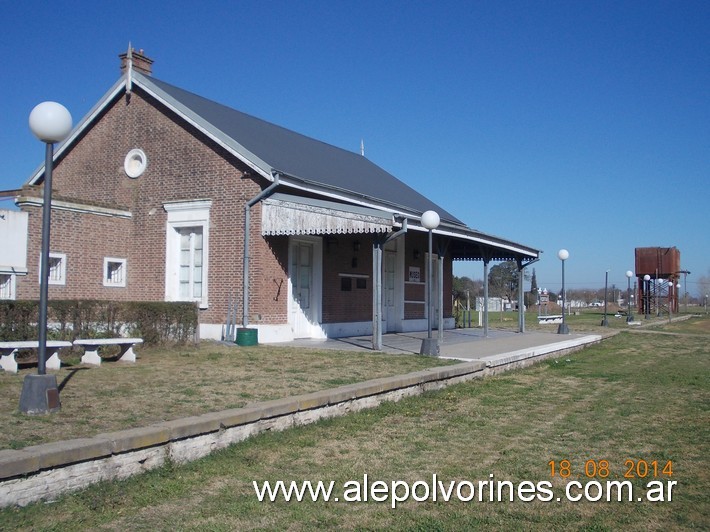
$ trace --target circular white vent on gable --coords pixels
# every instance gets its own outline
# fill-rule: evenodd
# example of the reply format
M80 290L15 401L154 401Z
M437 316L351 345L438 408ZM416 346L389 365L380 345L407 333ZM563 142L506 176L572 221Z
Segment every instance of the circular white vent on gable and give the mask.
M137 178L144 172L147 166L147 157L141 149L132 149L127 155L124 162L124 169L126 174L131 178Z

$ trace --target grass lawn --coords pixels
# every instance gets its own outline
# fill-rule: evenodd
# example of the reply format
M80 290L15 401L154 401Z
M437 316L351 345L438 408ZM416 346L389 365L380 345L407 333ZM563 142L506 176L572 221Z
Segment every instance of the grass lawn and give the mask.
M367 411L279 433L266 433L186 466L169 466L126 481L100 484L54 502L0 511L0 526L9 529L133 529L160 530L311 529L315 528L449 530L484 528L503 530L682 530L710 528L710 480L707 457L710 450L710 319L695 320L667 327L670 333L623 333L568 357L546 361L533 367L467 383ZM407 501L392 509L389 502L258 502L251 481L335 481L335 495L344 496L343 485L349 481L362 481L365 474L373 481L431 481L433 473L443 482L506 480L516 483L549 481L559 501L505 502ZM571 502L564 499L564 486L570 481L623 481L625 473L633 475L634 502ZM635 501L650 480L675 481L671 502ZM570 461L569 478L559 477L562 460ZM556 473L552 478L550 461L554 461ZM664 470L670 460L673 471ZM652 463L661 464L654 473Z
M311 392L375 378L400 374L455 362L417 355L389 355L381 353L302 349L269 346L239 347L204 341L199 347L186 347L167 349L137 348L139 358L136 364L105 362L98 368L79 365L79 355L56 373L62 406L61 411L49 416L26 416L17 411L24 375L37 372L36 366L22 370L17 374L0 373L0 448L20 448L49 441L82 437L215 411L241 407L252 403Z

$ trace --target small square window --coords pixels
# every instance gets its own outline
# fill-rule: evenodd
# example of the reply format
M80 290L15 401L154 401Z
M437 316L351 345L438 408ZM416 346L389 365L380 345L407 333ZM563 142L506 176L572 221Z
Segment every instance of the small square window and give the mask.
M61 253L56 253L50 252L49 255L48 284L53 285L66 285L66 267L67 259L65 254ZM41 282L41 256L40 258L39 278Z
M349 277L341 277L341 291L351 291L352 289L352 279Z
M126 287L127 267L126 259L112 258L107 257L104 260L103 285L109 287Z
M366 289L367 287L367 279L365 278L357 278L356 281L356 288L359 289Z

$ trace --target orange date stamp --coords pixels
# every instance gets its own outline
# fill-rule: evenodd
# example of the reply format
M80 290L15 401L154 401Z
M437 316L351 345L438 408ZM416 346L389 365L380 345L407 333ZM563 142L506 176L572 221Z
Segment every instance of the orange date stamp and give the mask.
M603 479L613 476L618 478L619 475L626 479L673 477L673 465L672 460L658 460L628 459L614 468L607 459L596 460L590 459L574 465L569 459L557 460L552 460L548 462L551 477L567 478L571 476L579 476L583 473L586 478L599 478Z

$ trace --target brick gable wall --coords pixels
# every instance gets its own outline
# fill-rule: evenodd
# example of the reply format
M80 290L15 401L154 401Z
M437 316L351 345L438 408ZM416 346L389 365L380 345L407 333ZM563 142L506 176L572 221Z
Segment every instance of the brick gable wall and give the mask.
M211 199L209 245L209 308L200 312L200 323L225 323L231 302L237 302L237 325L242 322L244 204L268 184L229 153L146 95L136 90L128 102L124 96L116 100L56 165L53 179L54 199L128 210L132 215L128 219L52 209L51 251L67 255L67 282L65 286L50 285L49 294L52 299L88 298L106 300L162 301L165 297L165 263L167 214L163 207L164 202ZM372 320L372 235L337 235L324 238L322 323L359 322ZM250 297L250 324L285 324L288 320L288 236L262 238L260 228L261 205L257 203L251 210ZM39 298L39 256L41 232L41 207L23 207L29 214L28 275L17 279L17 298ZM126 258L128 268L126 288L103 286L103 257ZM405 276L411 264L425 272L426 234L411 233L406 236ZM125 156L134 148L141 148L148 157L147 169L140 177L131 180L124 171ZM451 316L451 303L452 261L447 258L444 263L444 315ZM366 275L365 288L358 288L354 277L350 291L342 291L341 274ZM424 315L424 306L405 304L404 319L421 319ZM405 299L422 300L422 286L405 286ZM413 258L413 248L421 252Z
M167 214L163 202L202 199L211 199L209 250L209 308L200 313L202 323L221 323L226 320L229 300L238 299L241 322L244 204L269 183L250 174L246 166L202 134L186 125L169 111L138 91L127 101L124 96L114 102L56 166L53 175L53 198L129 210L133 216L130 220L52 209L51 251L67 253L67 283L65 287L50 286L50 298L90 298L124 300L165 300L165 258ZM250 314L260 314L262 323L285 323L286 317L287 259L274 255L273 251L287 255L287 245L265 241L259 233L260 205L252 207L250 275L251 287ZM38 269L41 228L41 208L25 208L29 213L28 276L18 279L18 298L38 298ZM128 259L128 282L126 288L102 287L103 261L105 256ZM125 173L123 167L126 154L133 148L141 148L149 158L147 168L139 178L131 179ZM273 294L277 281L284 287L278 300Z

